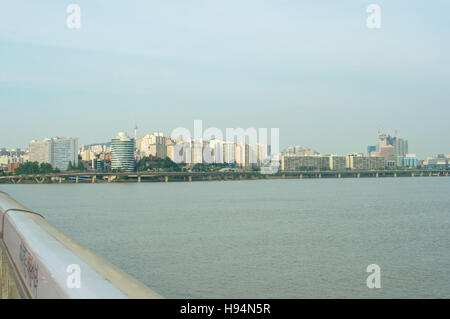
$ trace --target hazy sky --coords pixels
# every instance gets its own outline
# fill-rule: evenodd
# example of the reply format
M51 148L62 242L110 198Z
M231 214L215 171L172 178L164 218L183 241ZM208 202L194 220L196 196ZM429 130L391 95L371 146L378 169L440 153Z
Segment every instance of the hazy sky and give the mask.
M400 136L409 139L409 151L423 157L439 153L450 153L450 2L445 0L423 1L376 1L236 0L58 1L0 0L0 147L26 147L30 140L60 135L79 137L81 144L109 141L120 129L131 133L136 120L141 135L159 130L167 134L175 127L192 128L194 119L202 119L204 127L280 128L281 148L293 144L314 148L323 153L365 152L367 144L375 144L378 126L392 135L397 128ZM381 6L381 29L370 29L366 27L367 7L372 2ZM81 29L68 29L66 8L72 2L81 6Z

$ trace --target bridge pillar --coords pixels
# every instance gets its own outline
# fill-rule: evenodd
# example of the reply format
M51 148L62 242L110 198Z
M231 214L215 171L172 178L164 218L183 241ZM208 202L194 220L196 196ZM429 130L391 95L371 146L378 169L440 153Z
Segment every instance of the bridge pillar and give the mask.
M79 178L80 177L76 176L76 184L80 183L79 182Z
M167 184L168 180L168 176L165 176L164 180Z
M36 177L34 177L35 180L37 184L41 184L45 181L45 177L43 177L40 179L39 179Z

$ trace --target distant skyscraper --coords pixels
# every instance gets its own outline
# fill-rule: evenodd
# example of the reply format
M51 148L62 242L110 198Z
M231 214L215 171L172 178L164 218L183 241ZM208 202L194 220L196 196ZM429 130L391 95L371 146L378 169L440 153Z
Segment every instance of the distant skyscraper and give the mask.
M29 144L29 148L30 154L29 161L34 162L51 164L53 168L56 168L63 171L68 169L69 161L74 166L78 165L78 138L62 137L55 137L53 138L49 138L42 141L31 141Z
M371 146L368 146L367 149L367 156L370 156L372 152L376 152L377 148L377 146L375 145Z
M235 163L235 144L232 142L224 142L223 148L224 162L227 163Z
M130 138L127 134L123 132L119 132L117 137L113 138L111 141L111 169L115 170L128 171L134 171L135 167L135 157L134 159L135 142L134 138Z
M47 139L42 141L38 141L34 140L29 143L29 161L32 162L38 162L39 164L44 163L50 163L51 159L51 139Z
M378 141L375 152L372 151L372 156L381 156L385 157L386 161L392 162L394 166L403 166L403 159L408 152L408 140L396 137L392 137L387 134L381 134L379 131L378 136ZM369 147L368 152L369 154Z
M403 166L403 160L407 153L408 155L408 141L404 139L400 138L396 138L394 141L393 145L394 149L393 160L396 162L397 166Z
M67 170L69 162L74 166L78 165L78 138L59 137L55 137L57 138L52 138L51 161L52 166L61 170Z

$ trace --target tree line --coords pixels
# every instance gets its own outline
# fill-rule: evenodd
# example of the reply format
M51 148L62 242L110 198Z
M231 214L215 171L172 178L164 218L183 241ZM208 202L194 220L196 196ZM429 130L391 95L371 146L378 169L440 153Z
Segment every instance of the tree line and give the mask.
M53 168L51 164L47 163L43 163L39 164L38 162L27 162L15 169L14 173L17 175L23 175L42 174L59 173L60 171L59 169L55 168Z

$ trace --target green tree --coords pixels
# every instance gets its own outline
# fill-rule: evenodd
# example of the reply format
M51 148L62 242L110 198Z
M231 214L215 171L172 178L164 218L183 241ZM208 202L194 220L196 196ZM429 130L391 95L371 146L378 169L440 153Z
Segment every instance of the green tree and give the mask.
M83 164L82 160L79 159L78 164L76 169L79 171L84 171L85 169L84 165Z
M39 169L39 173L42 174L48 174L53 172L53 169L51 164L47 163L41 163Z
M159 158L149 157L143 157L137 164L137 171L159 170L170 171L181 171L181 167L177 164L167 157L163 159Z
M27 162L15 170L15 174L20 175L46 174L58 172L60 171L57 169L53 169L52 165L48 163L43 163L39 164L38 162Z

